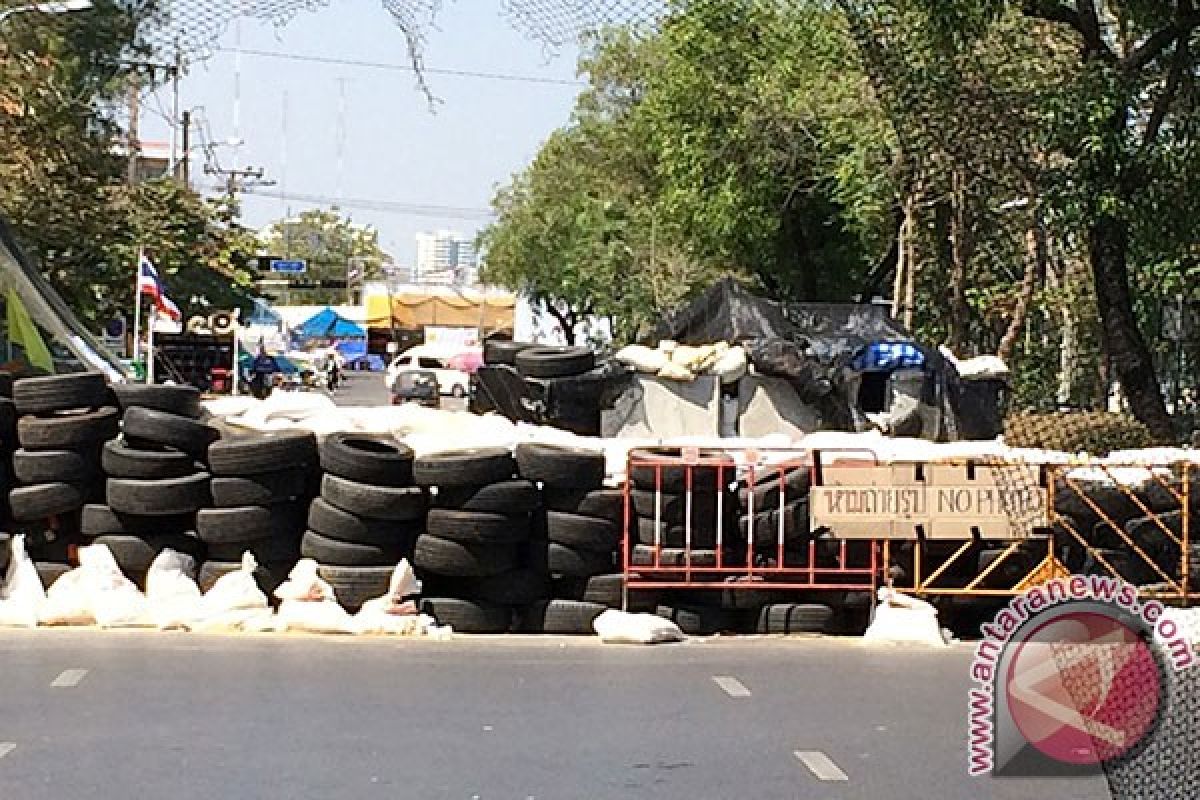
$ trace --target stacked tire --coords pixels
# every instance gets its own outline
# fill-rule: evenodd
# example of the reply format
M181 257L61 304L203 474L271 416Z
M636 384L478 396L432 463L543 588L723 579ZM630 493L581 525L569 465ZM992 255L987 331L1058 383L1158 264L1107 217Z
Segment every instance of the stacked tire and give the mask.
M199 572L198 582L205 591L221 576L240 568L244 553L251 552L260 568L257 576L261 588L269 595L285 579L298 558L308 510L310 472L318 460L316 439L311 433L287 431L255 434L222 439L209 446L207 457L212 478L210 483L211 505L198 511L196 518L196 535L206 545L207 558Z
M425 490L413 484L413 452L390 437L353 433L338 433L327 436L320 446L320 464L324 471L319 496L311 502L300 548L301 555L318 561L320 576L333 586L338 601L349 610L357 611L364 601L387 593L392 573L401 559L412 558L414 544L423 530L427 503Z
M17 434L17 412L12 398L13 380L12 375L5 371L0 371L0 521L6 528L11 521L8 505L8 493L13 488L12 467L12 456L18 447ZM0 560L7 556L6 541L0 541Z
M119 412L112 404L104 376L98 373L74 373L17 380L13 385L12 411L16 414L16 439L20 447L12 453L14 487L8 493L8 503L15 530L27 534L27 547L47 586L69 568L76 547L84 542L80 526L81 508L102 492L101 447L118 432Z
M425 532L416 539L413 564L423 584L422 611L462 633L505 633L512 627L515 609L530 606L549 597L549 578L541 557L546 552L534 530L541 497L535 484L516 477L516 461L506 448L483 448L426 455L415 459L413 470L416 483L430 490L432 496Z
M595 357L593 351L586 347L532 346L512 345L512 360L521 377L530 378L549 379L575 376L589 372L595 368Z
M116 385L111 390L121 411L121 436L104 443L101 463L106 477L104 502L85 506L81 528L94 542L106 544L126 576L143 586L146 573L157 554L168 548L191 555L198 564L204 560L205 547L196 534L197 512L211 505L210 478L205 462L209 446L220 437L218 431L200 420L199 392L190 386Z
M515 449L519 475L541 487L544 504L544 538L532 543L538 548L537 563L544 566L551 579L552 598L523 608L519 616L519 628L523 633L592 634L594 619L607 608L621 608L623 601L623 575L616 571L624 532L625 497L621 490L603 488L606 469L604 454L598 451L524 442Z

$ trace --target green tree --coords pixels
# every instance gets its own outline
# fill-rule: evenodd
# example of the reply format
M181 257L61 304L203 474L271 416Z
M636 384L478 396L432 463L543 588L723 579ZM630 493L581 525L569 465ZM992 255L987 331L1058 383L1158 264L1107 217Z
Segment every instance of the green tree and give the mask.
M383 264L391 260L378 244L378 232L371 227L355 224L335 210L314 210L304 211L293 217L273 223L263 234L264 244L270 255L305 260L307 264L306 278L317 280L345 280L350 269L360 269L363 279L380 275ZM308 290L304 296L305 300L314 304L330 304L343 302L346 296L345 290Z

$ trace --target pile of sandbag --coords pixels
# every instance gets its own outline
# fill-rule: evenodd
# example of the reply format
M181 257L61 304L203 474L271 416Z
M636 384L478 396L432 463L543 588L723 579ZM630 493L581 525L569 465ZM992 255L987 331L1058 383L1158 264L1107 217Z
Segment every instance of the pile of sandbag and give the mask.
M724 384L735 383L746 374L748 361L746 351L740 346L732 346L725 342L699 346L682 345L673 341L665 340L660 342L656 349L641 345L630 345L615 353L615 360L644 374L650 374L665 379L690 382L700 375L716 375Z

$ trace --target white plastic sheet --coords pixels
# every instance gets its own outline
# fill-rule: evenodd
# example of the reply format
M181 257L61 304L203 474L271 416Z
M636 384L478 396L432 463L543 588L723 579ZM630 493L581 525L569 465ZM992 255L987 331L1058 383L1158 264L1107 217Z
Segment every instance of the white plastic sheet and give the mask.
M46 599L46 594L35 565L26 553L24 535L18 534L10 538L10 558L3 583L0 587L0 626L33 627L38 626L39 612Z

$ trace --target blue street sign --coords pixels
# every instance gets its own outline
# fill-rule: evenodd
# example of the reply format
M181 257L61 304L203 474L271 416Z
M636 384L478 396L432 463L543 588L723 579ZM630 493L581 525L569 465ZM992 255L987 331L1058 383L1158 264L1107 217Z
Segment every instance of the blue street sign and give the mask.
M306 273L306 260L290 260L274 259L270 261L270 270L277 273L296 274Z

